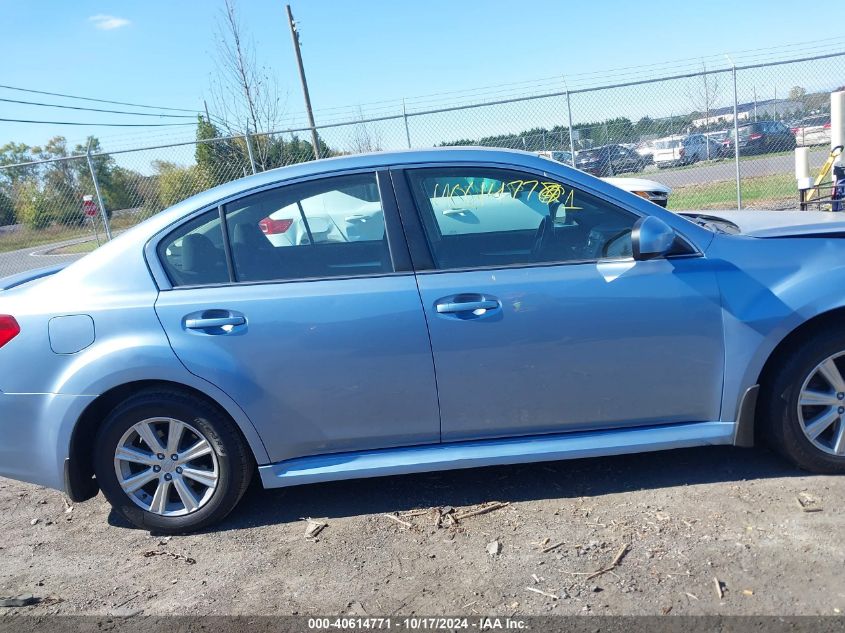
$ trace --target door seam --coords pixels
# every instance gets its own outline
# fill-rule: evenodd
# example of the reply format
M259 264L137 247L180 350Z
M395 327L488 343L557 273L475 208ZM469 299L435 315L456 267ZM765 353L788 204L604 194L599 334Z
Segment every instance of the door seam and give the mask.
M401 228L405 243L405 246L408 251L410 257L412 272L421 310L425 325L429 348L434 379L438 418L438 443L443 444L442 422L443 417L439 391L439 382L432 338L430 329L429 320L419 284L419 278L413 256L410 255L410 247L404 221L402 221L402 215L399 209L399 196L396 195L393 170L389 168L388 173L391 185L393 197L400 220L399 224ZM417 214L416 207L412 211Z

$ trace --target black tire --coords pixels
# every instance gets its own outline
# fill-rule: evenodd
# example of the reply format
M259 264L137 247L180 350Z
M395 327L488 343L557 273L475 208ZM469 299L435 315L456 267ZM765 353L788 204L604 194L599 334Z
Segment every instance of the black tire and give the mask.
M827 453L814 445L802 430L798 410L800 391L805 381L819 364L835 354L845 351L845 330L820 330L795 342L777 361L779 365L763 380L758 420L758 437L799 467L813 473L836 474L845 473L845 458ZM845 424L845 415L838 422L834 422L833 432L837 431L836 424ZM845 372L845 356L840 364Z
M235 425L227 415L208 402L177 390L164 390L159 389L140 392L121 403L108 416L100 428L95 441L94 467L99 486L117 513L136 526L161 534L182 534L207 528L225 518L237 504L249 485L252 476L254 463L250 451ZM137 505L121 487L115 469L114 457L117 446L124 434L134 425L143 420L157 417L175 418L189 424L202 433L211 446L217 462L218 472L217 486L206 502L193 512L180 516L165 516L148 511Z

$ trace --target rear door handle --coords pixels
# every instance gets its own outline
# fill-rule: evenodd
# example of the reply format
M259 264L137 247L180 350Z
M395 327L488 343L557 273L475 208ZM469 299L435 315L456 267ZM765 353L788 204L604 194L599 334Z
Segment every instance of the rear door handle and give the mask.
M243 325L247 322L244 316L230 316L229 317L207 318L190 318L185 320L185 327L189 329L203 329L218 328L226 326L238 326Z

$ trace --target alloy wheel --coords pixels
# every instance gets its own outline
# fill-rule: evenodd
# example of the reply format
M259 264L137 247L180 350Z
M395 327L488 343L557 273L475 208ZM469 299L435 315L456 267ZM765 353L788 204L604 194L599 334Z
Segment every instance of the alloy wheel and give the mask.
M808 440L818 449L835 456L845 456L845 379L842 372L845 367L845 352L840 352L825 359L812 370L801 387L798 404L798 416L801 428Z
M217 488L219 479L219 467L216 455L208 439L194 426L173 418L157 417L143 420L135 424L124 433L117 445L114 457L114 467L120 487L134 503L146 511L163 516L174 517L187 515L198 510L208 503Z

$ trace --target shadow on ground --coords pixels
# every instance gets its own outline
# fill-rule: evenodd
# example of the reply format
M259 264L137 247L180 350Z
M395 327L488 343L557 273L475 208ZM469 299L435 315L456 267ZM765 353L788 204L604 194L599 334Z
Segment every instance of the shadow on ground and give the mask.
M808 475L767 450L724 447L707 447L650 453L513 466L492 467L434 473L385 477L306 485L283 489L263 490L259 484L252 485L234 512L216 529L223 530L240 529L296 521L305 516L335 518L440 506L466 506L495 500L513 502L598 496L614 493L700 484ZM110 520L115 525L126 526L113 512Z
M706 447L639 454L520 465L491 467L420 474L373 478L297 486L283 489L265 490L255 480L237 507L225 521L209 531L240 529L297 521L306 516L336 518L440 506L464 506L493 501L521 502L542 499L567 499L641 490L701 484L809 475L765 449L744 449L729 447ZM113 526L130 527L119 515L111 511L108 522Z

